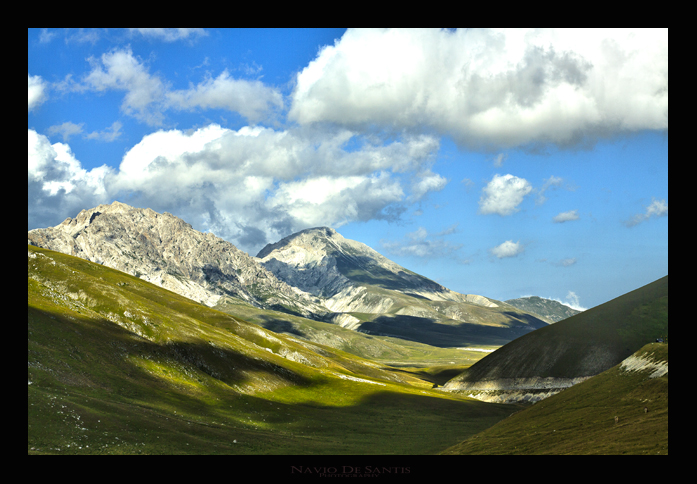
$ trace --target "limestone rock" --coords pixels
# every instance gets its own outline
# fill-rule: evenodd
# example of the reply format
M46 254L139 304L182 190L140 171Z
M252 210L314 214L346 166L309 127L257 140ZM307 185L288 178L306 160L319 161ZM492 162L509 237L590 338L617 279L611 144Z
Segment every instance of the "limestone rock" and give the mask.
M365 287L376 287L431 301L446 301L471 304L492 308L499 307L496 303L482 296L460 294L450 290L433 281L406 269L383 256L365 244L345 238L331 228L321 227L304 230L289 236L274 244L267 245L257 255L263 265L280 279L302 290L317 296L327 298L326 305L330 310L337 312L352 312L387 313L395 301L388 296L376 294Z
M202 233L193 229L191 225L167 212L161 214L149 209L135 208L119 202L82 211L74 218L68 218L57 226L28 231L28 243L37 246L65 253L105 265L133 275L209 306L214 306L222 297L229 297L259 307L286 310L310 317L319 317L327 311L316 298L279 280L254 258L239 250L232 244L209 233Z

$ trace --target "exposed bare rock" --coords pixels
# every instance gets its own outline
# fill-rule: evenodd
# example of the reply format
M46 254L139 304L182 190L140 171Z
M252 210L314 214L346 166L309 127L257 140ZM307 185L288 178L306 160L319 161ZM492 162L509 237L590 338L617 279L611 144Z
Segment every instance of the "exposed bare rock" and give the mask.
M322 227L304 230L263 248L258 255L265 267L271 271L280 279L311 294L328 298L327 307L336 312L348 312L352 311L376 313L388 312L393 302L389 297L376 297L374 293L365 290L365 286L373 286L432 301L447 301L472 304L485 307L499 307L496 303L482 296L461 294L450 290L435 282L406 269L383 256L365 244L345 238L331 228Z
M74 218L68 218L58 226L28 231L29 244L54 250L102 264L131 274L212 307L223 297L231 297L257 307L281 309L307 316L316 316L327 312L317 299L279 280L254 258L239 250L232 244L209 233L202 233L193 229L191 225L169 213L160 214L150 209L135 208L119 202L82 211Z

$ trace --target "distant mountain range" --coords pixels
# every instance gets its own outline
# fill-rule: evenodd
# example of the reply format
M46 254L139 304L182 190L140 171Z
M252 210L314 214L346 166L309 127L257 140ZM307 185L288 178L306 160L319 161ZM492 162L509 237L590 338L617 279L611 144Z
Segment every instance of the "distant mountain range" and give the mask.
M556 306L540 298L523 298L538 307L526 309L482 296L457 293L400 266L360 242L349 240L327 227L303 230L266 247L253 258L222 239L197 231L177 217L116 202L83 211L55 227L28 231L28 453L173 453L278 454L299 452L332 454L437 453L667 453L667 343L647 344L668 336L668 276L601 305L551 324L543 321ZM510 416L512 402L547 400ZM481 350L504 345L483 357Z
M581 312L557 301L536 296L528 296L519 298L507 300L505 302L517 308L522 309L538 316L542 319L554 323L570 317Z
M320 321L328 321L363 333L386 335L442 347L462 347L470 345L501 345L535 329L547 326L548 322L527 311L481 296L454 292L389 260L364 244L346 239L332 229L324 227L304 230L265 247L255 258L237 249L234 245L211 234L198 232L191 225L169 213L160 214L150 209L135 208L119 202L86 210L54 227L30 230L27 235L29 244L73 255L126 272L199 302L234 314L235 310L250 306L260 309L270 309Z

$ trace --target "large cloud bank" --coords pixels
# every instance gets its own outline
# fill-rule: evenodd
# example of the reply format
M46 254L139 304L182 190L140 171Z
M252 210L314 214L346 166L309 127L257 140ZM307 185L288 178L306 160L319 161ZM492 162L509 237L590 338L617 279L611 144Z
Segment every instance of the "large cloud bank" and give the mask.
M58 223L67 215L74 216L78 211L116 198L138 206L177 213L199 230L210 230L248 250L255 251L266 243L307 227L322 225L340 226L346 222L379 219L395 220L405 209L406 203L417 201L431 191L442 189L446 180L429 170L439 145L436 139L426 136L407 137L385 145L364 144L350 152L343 147L355 136L348 131L321 133L310 130L276 130L260 127L245 127L236 131L213 124L187 134L178 130L161 130L146 136L125 154L117 171L104 165L86 172L65 143L51 144L45 136L29 130L29 159L28 163L30 223L40 226Z
M67 122L51 128L47 134L62 135L64 143L51 143L47 137L29 128L28 141L29 228L54 225L84 209L116 199L139 206L176 213L200 230L209 230L251 252L297 230L320 225L340 226L351 221L397 220L407 208L446 186L449 179L432 171L442 136L451 136L463 149L535 149L549 143L564 147L586 146L601 137L648 129L665 130L668 124L668 30L456 30L349 30L333 45L325 47L295 78L290 96L285 98L280 88L255 80L235 79L226 71L207 75L200 83L179 90L126 47L88 58L90 70L78 79L49 84L40 77L28 75L28 111L37 110L53 91L122 91L121 112L148 126L166 127L168 112L222 109L239 113L250 125L234 131L215 124L189 131L173 129L151 132L125 153L118 168L103 166L86 171L67 143L72 136L83 132L83 125ZM511 216L534 190L529 181L510 174L496 175L483 187L478 213ZM418 231L390 248L393 252L423 256L456 250L437 236ZM631 226L667 214L667 203L660 199L625 224ZM136 32L170 41L204 35L204 31L166 30ZM497 258L514 257L524 248L508 240L491 251ZM108 131L85 134L85 138L116 139L123 124L116 120ZM561 178L551 177L537 193L537 203L544 203L544 190L561 185ZM579 218L576 211L561 213L553 221L561 223ZM500 166L506 156L498 154L494 165ZM271 119L274 129L262 126Z
M636 32L629 30L470 30L409 30L350 30L332 46L327 46L298 76L289 117L302 124L329 122L353 128L374 126L398 130L427 128L451 136L462 146L472 148L522 147L553 143L563 147L592 142L599 137L647 129L668 129L668 35L665 29Z

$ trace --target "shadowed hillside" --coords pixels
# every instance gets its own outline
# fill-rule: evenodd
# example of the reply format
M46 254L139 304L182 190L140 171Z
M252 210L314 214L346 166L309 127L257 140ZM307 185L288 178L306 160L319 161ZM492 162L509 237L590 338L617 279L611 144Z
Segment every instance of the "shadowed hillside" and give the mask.
M447 450L444 454L662 454L668 454L668 344L655 343L647 345L626 360L610 369L513 415L481 433Z
M522 336L491 353L445 385L446 389L460 391L477 389L492 390L533 388L538 389L555 387L554 379L565 380L595 375L617 364L649 342L668 334L668 275L656 281L603 304L567 319ZM564 381L562 387L573 383Z

